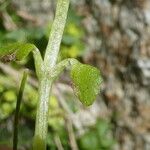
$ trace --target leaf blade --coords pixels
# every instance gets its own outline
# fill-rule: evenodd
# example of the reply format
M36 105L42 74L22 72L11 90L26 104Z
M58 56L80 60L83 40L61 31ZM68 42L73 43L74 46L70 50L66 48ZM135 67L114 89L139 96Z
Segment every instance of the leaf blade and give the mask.
M28 43L12 43L14 44L10 44L3 46L0 47L0 59L5 61L6 60L10 61L14 60L18 60L19 61L25 58L29 53L35 49L36 49L35 45Z
M100 76L100 71L96 68L89 65L81 64L82 63L78 63L74 65L73 66L71 72L71 78L73 82L74 86L74 90L76 95L82 103L86 106L88 106L92 104L96 98L98 93L99 93L100 89L100 85L102 81L101 74Z

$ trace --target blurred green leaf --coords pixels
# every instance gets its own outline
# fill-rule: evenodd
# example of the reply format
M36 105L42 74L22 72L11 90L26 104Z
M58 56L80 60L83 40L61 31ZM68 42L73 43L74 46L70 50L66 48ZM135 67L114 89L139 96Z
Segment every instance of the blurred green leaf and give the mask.
M74 42L78 41L77 40L76 38L68 34L69 35L65 34L63 37L62 42L67 45L71 45L75 43Z
M2 105L1 103L0 110L0 119L4 119L8 117L13 111L14 110L11 104L7 103L3 103Z
M3 99L4 97L5 101L10 102L12 102L16 101L17 98L15 92L13 90L10 90L6 91L3 95Z
M23 42L26 41L27 36L27 32L24 31L26 30L20 29L18 30L14 30L10 32L6 32L6 35L5 33L4 38L10 41L14 41L15 43L15 41L19 42Z
M73 82L74 88L75 93L80 100L84 105L88 106L92 104L96 98L96 97L100 90L100 85L102 81L101 74L100 76L100 71L96 68L91 66L79 63L75 63L77 64L73 65L71 72L71 78Z
M66 29L65 33L68 34L73 37L77 38L81 38L84 34L83 29L78 27L76 23L74 22L70 23L69 23L67 27L67 31Z
M49 111L49 116L48 123L51 128L53 128L53 130L57 131L61 130L60 129L64 124L64 120L63 116L64 112L63 111L60 107L58 101L55 96L51 96L49 103L49 109L52 111Z
M1 94L4 90L4 88L1 84L0 86L0 92Z
M79 148L85 150L83 149L88 150L112 150L114 145L116 142L114 138L112 137L111 130L112 130L110 122L106 121L107 120L100 119L96 124L89 129L90 130L85 133L85 134L81 136L78 142L79 142Z
M9 44L6 46L1 46L0 49L0 56L1 60L6 61L17 60L21 60L25 58L32 50L36 49L35 45L27 43L12 43L14 44Z
M115 144L115 140L110 136L111 126L111 125L108 121L104 120L103 121L102 119L98 121L96 125L96 128L98 136L100 140L101 146L103 149L111 149L111 147Z
M83 136L82 137L80 140L80 147L84 150L99 150L100 145L99 147L99 141L97 137L96 138L96 134L93 130L92 132L88 132Z
M41 39L44 35L45 37L45 31L46 29L42 27L38 27L33 28L23 28L11 31L12 32L6 32L4 36L6 40L11 41L15 41L13 42L17 41L22 42L26 42L27 40L32 41L36 39Z
M104 137L107 133L110 128L110 126L108 122L104 120L100 120L99 123L98 121L96 127L98 132L97 132L100 137Z

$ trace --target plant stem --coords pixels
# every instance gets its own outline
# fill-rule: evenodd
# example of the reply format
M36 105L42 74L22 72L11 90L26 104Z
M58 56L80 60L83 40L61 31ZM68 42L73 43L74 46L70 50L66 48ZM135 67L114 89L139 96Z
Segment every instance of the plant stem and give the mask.
M66 22L67 14L69 5L69 1L71 0L56 0L58 1L57 4L56 13L54 21L52 25L52 27L50 35L48 44L45 55L45 61L44 59L45 65L47 69L48 70L52 69L55 66L57 59L60 47L60 45L62 38L63 33Z
M46 144L47 130L48 122L47 124L48 120L48 105L50 94L51 87L52 83L53 82L45 78L44 78L40 81L39 88L39 102L37 110L36 122L35 133L34 141L33 145L33 149L36 150L45 150L46 148Z
M17 150L18 136L18 124L19 114L21 102L23 95L24 90L26 81L27 79L27 71L24 71L23 77L21 83L17 99L16 109L15 113L14 122L14 128L13 132L14 130L13 137L13 150Z
M54 79L52 78L50 78L52 71L53 73L53 68L55 68L56 63L59 51L63 33L66 21L69 4L69 1L71 0L58 0L57 5L56 11L56 15L53 23L50 35L48 44L45 55L44 60L44 64L42 64L42 73L40 76L39 81L40 79L39 90L39 101L37 111L36 123L34 140L33 143L33 150L46 150L46 142L48 123L48 109L50 93L52 84Z

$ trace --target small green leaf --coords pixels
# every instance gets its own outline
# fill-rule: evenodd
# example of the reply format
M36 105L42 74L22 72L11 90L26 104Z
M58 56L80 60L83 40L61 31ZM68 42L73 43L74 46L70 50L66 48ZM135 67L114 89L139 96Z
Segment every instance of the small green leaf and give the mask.
M88 106L92 104L96 98L96 97L100 90L100 85L102 81L101 74L100 76L100 71L94 67L88 65L80 64L82 63L77 63L73 65L71 72L71 77L73 81L74 89L75 93L79 99L84 105Z
M21 60L25 58L31 51L36 49L35 45L27 43L12 43L14 44L9 44L5 46L0 47L0 58L1 60L6 62L8 61L17 60Z

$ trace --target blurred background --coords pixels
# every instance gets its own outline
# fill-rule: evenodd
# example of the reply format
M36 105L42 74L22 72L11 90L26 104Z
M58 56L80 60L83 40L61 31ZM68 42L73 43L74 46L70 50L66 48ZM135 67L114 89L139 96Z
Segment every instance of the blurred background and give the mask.
M70 6L68 18L61 46L59 60L71 57L76 58L82 62L92 65L100 69L103 79L100 93L93 105L89 107L83 107L73 93L68 71L65 71L53 86L52 95L50 99L49 124L49 129L47 141L48 150L150 150L150 0L72 0ZM32 55L22 62L15 62L7 64L0 62L0 150L8 150L12 143L13 119L16 102L16 97L18 90L23 69L30 68L30 75L26 86L21 108L19 124L19 146L20 150L27 150L31 149L31 144L34 132L35 117L36 113L38 81L35 75ZM54 16L56 1L54 0L0 0L0 45L11 42L28 42L36 44L43 56Z

